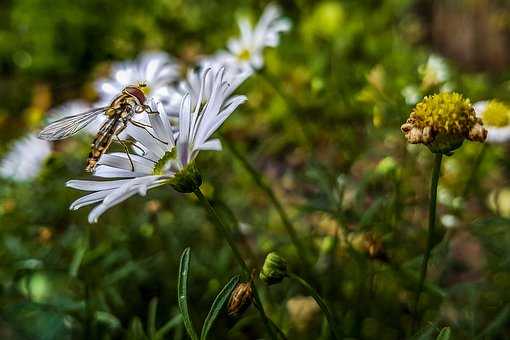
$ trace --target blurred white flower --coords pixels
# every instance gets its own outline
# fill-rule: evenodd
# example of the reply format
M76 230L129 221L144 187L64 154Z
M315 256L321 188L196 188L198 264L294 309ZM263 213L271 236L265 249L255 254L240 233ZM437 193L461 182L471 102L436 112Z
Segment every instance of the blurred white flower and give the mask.
M167 104L171 91L170 85L178 79L179 75L179 67L174 58L163 52L144 52L136 60L114 63L111 68L111 72L109 77L98 80L95 85L100 98L98 106L108 105L127 85L136 85L143 83L147 86L143 89L147 97L161 102L165 105Z
M67 182L67 187L93 192L73 202L70 208L74 210L90 204L100 203L89 213L89 222L94 224L105 211L136 194L145 195L147 190L168 183L191 165L201 150L221 150L221 142L217 139L210 139L211 136L240 104L247 99L243 96L229 97L229 84L223 80L224 69L217 72L204 72L201 81L201 89L197 98L192 98L191 94L182 98L179 116L179 125L176 133L176 128L172 126L161 103L155 107L160 114L149 115L149 119L153 136L142 129L132 126L127 127L127 132L135 142L135 149L138 153L129 155L133 163L134 171L132 171L131 163L127 155L123 153L114 153L103 155L94 175L100 178L116 178L112 180L72 180ZM203 103L202 99L208 78L213 76L212 90L208 101Z
M53 122L66 117L79 114L90 110L93 108L90 104L82 100L72 100L65 103L57 107L51 109L48 113L47 122ZM95 120L80 130L89 134L94 135L98 132L99 128L103 122L107 119L105 115L99 115Z
M247 67L257 69L262 68L264 64L263 55L263 51L265 47L276 47L279 43L279 39L280 33L289 31L291 27L291 22L286 18L282 18L280 10L275 4L269 4L265 9L257 24L253 27L246 18L239 20L240 33L240 37L236 38L230 39L227 46L229 51L217 53L217 58L221 59L224 65L231 64L239 64L243 69Z
M488 132L486 141L490 143L503 143L510 140L510 107L501 102L494 100L489 101L480 101L474 104L474 108L477 116L481 118L484 124L484 127Z
M406 104L411 105L415 105L421 99L420 94L420 92L417 86L413 85L409 85L405 87L404 87L401 93L405 100Z
M0 163L0 176L11 179L19 182L32 180L33 178L37 177L44 165L47 158L51 155L52 149L50 142L37 138L36 134L32 134L32 133L15 142L11 149L5 156Z
M428 58L426 63L419 66L418 71L422 79L421 85L409 85L403 88L401 94L408 105L414 105L424 97L432 87L438 86L440 92L449 92L453 90L453 85L449 83L450 77L450 72L446 61L440 56L432 54Z
M459 226L460 224L460 220L455 215L449 214L445 214L441 216L440 220L442 224L445 228L451 229Z
M447 82L450 78L450 74L448 66L445 60L439 56L435 55L430 55L428 59L426 64L419 67L419 72L422 76L422 83L425 88Z

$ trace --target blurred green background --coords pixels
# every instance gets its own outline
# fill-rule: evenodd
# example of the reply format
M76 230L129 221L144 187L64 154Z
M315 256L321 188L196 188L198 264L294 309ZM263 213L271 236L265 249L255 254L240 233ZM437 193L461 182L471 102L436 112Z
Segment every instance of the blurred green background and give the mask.
M476 101L488 99L510 100L510 7L507 1L471 0L420 1L408 0L361 0L327 1L296 0L277 3L294 24L291 32L283 35L280 47L265 51L266 68L251 78L236 92L248 95L248 101L222 127L223 136L235 144L274 189L315 259L313 283L337 314L344 336L357 339L435 339L441 327L450 326L453 339L510 339L510 218L509 146L487 145L481 166L473 166L483 146L468 143L445 161L439 194L440 238L435 248L422 305L424 321L418 336L412 330L411 308L422 254L425 250L428 189L432 155L424 146L408 146L399 129L413 107L411 97L433 93L445 86ZM178 314L176 289L180 254L188 245L192 250L189 302L195 324L200 325L215 295L232 276L241 273L227 246L217 235L195 199L163 187L153 190L144 198L137 196L110 210L94 225L87 224L87 208L70 213L67 206L81 194L63 186L67 179L85 177L82 170L90 141L84 137L61 142L37 179L23 183L0 179L0 339L139 339L137 327L148 328L149 301L158 299L156 322L158 328ZM134 58L144 50L164 50L192 66L199 56L225 47L228 38L238 35L237 19L246 15L256 21L267 2L261 1L195 1L0 0L0 153L5 153L16 139L39 128L47 110L75 97L94 101L93 81L107 73L110 62ZM254 268L259 268L267 252L277 250L296 272L305 272L273 205L229 150L219 153L202 153L198 162L205 180L203 189L232 227L243 253ZM291 339L329 338L320 313L301 288L287 281L261 291L269 315ZM228 332L226 322L216 325L213 338L254 339L265 335L253 306ZM426 66L431 54L443 57L448 77L436 80ZM187 339L182 323L177 323L164 338Z

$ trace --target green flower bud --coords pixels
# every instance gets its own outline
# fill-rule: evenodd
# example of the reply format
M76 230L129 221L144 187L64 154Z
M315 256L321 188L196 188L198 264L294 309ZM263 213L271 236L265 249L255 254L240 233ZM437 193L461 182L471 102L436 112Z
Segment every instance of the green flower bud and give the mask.
M171 179L170 184L176 191L183 193L191 193L199 189L202 183L202 179L200 173L193 162L186 167L180 171Z
M449 156L453 151L461 146L465 139L478 142L484 142L487 136L487 132L483 127L483 123L481 119L476 117L474 109L469 100L457 93L442 93L425 97L413 110L408 120L402 125L401 129L409 143L414 144L421 143L427 145L433 153L441 153Z
M262 281L269 285L276 284L282 281L287 275L287 261L276 253L272 252L267 255L263 265L262 270L259 276Z

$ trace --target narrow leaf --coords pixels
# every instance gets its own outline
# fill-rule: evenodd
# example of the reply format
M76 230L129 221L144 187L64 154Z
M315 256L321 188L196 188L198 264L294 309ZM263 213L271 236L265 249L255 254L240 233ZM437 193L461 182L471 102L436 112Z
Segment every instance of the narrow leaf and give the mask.
M212 304L207 316L204 322L200 338L202 340L206 340L209 332L225 304L229 299L233 290L237 285L239 281L239 276L234 276L236 277L231 278L227 284L223 288L216 297Z
M436 339L437 340L449 340L450 338L450 334L451 332L450 327L444 327L440 332Z
M146 340L148 339L144 332L141 320L137 317L135 317L131 322L129 328L127 336L127 340Z
M156 340L162 339L168 331L182 323L182 318L181 314L178 314L175 316L166 323L156 332L155 337Z
M510 316L510 305L506 305L498 314L494 320L489 324L479 336L477 336L477 339L480 339L494 337L495 334L504 327Z
M187 288L189 271L190 253L190 248L186 248L183 252L181 256L179 272L178 283L178 304L180 312L182 316L185 327L188 333L192 340L197 340L199 339L195 330L192 323L189 312L187 301Z
M149 306L148 317L148 326L147 324L149 338L153 339L155 335L156 331L156 320L157 308L158 300L157 298L153 298L150 302Z
M72 259L71 264L69 268L69 275L72 277L77 277L80 265L81 265L84 257L88 248L88 236L87 238L81 239L78 244Z

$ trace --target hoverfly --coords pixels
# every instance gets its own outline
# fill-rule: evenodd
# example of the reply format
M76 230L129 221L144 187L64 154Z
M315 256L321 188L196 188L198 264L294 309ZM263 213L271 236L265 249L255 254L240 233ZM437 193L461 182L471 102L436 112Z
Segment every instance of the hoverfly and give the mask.
M148 105L145 104L146 98L143 89L146 85L144 84L126 86L118 96L113 99L110 105L93 109L85 112L63 118L51 123L40 132L38 137L45 140L52 141L63 139L73 135L88 125L101 114L105 114L107 119L101 126L92 143L85 170L89 172L93 173L98 162L101 157L107 150L115 138L123 147L131 164L132 171L134 171L134 166L130 156L128 148L124 142L119 138L119 134L127 127L128 122L147 131L152 136L151 132L147 130L148 126L132 119L135 114L145 112L149 114L155 114Z

